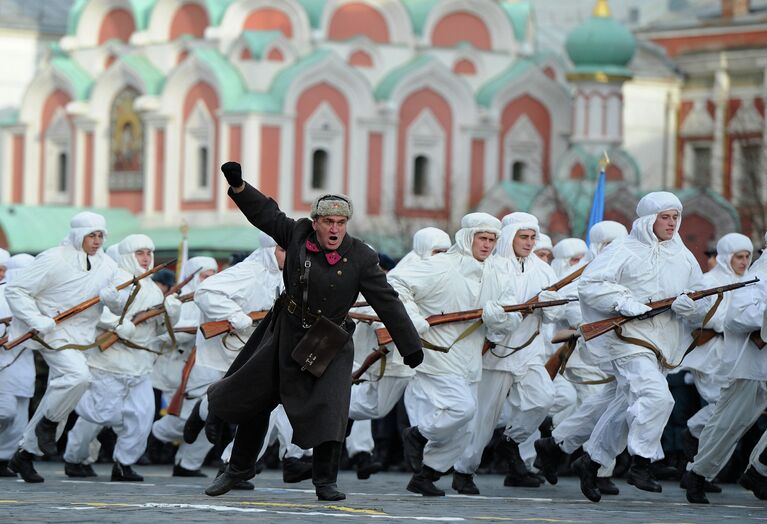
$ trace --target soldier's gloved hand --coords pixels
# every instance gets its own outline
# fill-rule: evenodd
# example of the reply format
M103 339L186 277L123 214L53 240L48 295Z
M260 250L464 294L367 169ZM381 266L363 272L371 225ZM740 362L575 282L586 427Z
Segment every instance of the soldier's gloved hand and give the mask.
M652 309L648 306L631 298L626 298L623 302L616 307L616 311L622 315L628 317L633 317L641 315L651 310Z
M493 300L486 303L483 308L482 317L481 317L488 330L500 329L506 320L507 320L506 313L503 308L498 302Z
M247 314L240 312L236 312L229 320L231 325L234 330L239 331L244 331L249 328L253 326L253 321Z
M164 307L166 312L171 319L176 318L180 315L180 312L182 305L181 301L174 295L168 295L164 300Z
M221 170L230 186L237 188L243 184L242 173L241 165L236 162L230 161L225 163L221 166Z
M419 336L423 337L424 334L427 333L430 327L428 323L425 318L418 316L420 317L412 317L411 320Z
M424 356L423 349L416 352L403 357L403 362L411 368L415 368L423 362Z
M56 325L55 319L48 317L44 316L40 316L30 322L30 327L42 335L45 335L53 331Z
M554 322L558 319L560 315L564 313L563 306L555 306L538 309L546 322ZM539 302L546 302L558 300L562 300L564 297L555 291L543 290L538 294Z
M102 289L99 293L99 297L101 302L105 305L111 310L116 311L120 310L122 307L120 293L115 286L109 286Z
M120 339L126 340L130 340L134 335L136 330L136 326L129 320L125 319L124 321L115 328L115 332Z
M684 294L680 294L674 301L671 306L672 311L673 311L679 316L683 318L687 318L695 314L697 308L695 302L688 295Z

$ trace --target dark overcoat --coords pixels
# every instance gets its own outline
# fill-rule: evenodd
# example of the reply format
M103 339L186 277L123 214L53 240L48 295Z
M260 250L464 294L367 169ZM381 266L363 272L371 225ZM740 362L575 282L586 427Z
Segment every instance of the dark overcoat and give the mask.
M354 351L351 336L319 379L299 367L291 357L293 349L306 332L299 317L288 312L286 307L279 301L250 338L224 378L210 387L208 393L211 410L218 417L231 423L244 423L260 413L282 403L293 428L293 443L306 450L326 441L340 441L344 439L348 417ZM378 264L377 254L361 241L346 234L337 252L340 258L334 265L330 263L323 252L306 252L312 264L309 278L308 311L341 323L351 335L355 325L346 316L361 292L388 329L402 356L422 350L420 340L402 304ZM308 239L315 239L311 219L294 220L282 213L275 202L248 184L241 193L228 192L230 196L252 224L273 238L287 252L283 275L287 296L299 304L298 315L303 296L298 281L302 271L299 257Z

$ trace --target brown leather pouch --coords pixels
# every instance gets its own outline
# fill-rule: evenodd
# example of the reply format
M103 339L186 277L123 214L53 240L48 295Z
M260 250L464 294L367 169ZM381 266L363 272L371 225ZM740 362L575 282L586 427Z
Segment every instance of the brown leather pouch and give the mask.
M301 371L306 371L319 378L325 371L336 355L343 347L349 339L349 333L344 329L323 316L320 316L297 344L291 355L294 361L301 366Z

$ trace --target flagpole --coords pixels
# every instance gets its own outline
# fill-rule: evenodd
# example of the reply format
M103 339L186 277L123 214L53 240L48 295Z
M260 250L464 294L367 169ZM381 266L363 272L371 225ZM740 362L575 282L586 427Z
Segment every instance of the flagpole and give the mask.
M181 233L181 240L179 244L178 250L176 270L176 281L178 282L182 280L183 276L182 272L185 264L188 258L188 235L189 227L185 219L183 220L179 229Z

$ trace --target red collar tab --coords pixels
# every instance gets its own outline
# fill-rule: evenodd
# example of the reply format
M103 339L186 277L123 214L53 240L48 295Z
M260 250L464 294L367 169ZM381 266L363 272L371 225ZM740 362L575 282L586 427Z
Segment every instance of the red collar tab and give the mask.
M332 266L336 264L341 260L341 256L335 251L330 252L325 252L324 254L326 259L328 263ZM321 251L319 246L311 240L307 238L305 245L307 250L314 253L317 253Z

